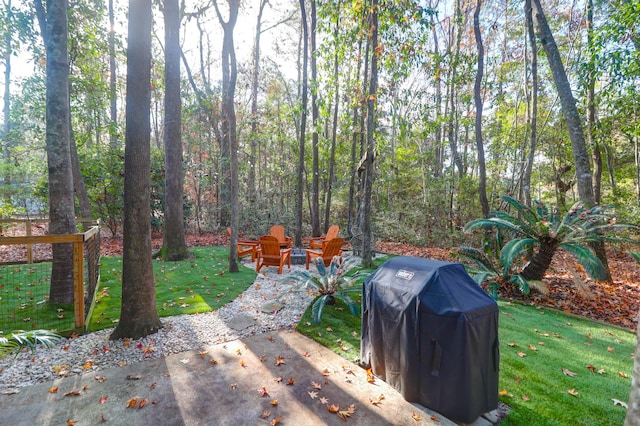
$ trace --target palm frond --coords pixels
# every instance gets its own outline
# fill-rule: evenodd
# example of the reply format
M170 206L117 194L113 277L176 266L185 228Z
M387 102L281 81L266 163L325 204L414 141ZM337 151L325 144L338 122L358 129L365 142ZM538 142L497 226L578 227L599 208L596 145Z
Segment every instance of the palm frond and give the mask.
M630 251L629 253L632 257L637 263L640 263L640 252L634 251Z
M350 313L353 315L358 315L360 311L360 305L357 303L347 295L345 294L335 294L335 298L340 300L346 304L349 309Z
M518 239L514 239L508 242L502 249L500 255L500 262L504 269L503 274L509 270L517 258L521 257L524 251L532 247L537 241L536 239L532 238L522 238Z
M462 246L457 249L457 252L463 256L473 261L483 270L492 272L497 274L497 268L488 256L483 252L474 247Z
M315 324L319 324L321 321L322 315L327 302L331 295L325 295L320 297L316 300L312 306L312 322Z
M588 275L595 280L603 280L607 279L605 267L595 254L588 248L584 246L575 244L563 243L558 246L563 248L573 255L576 259L584 268Z
M526 295L530 294L530 289L528 281L519 274L514 274L509 280L510 282L516 285L520 292Z

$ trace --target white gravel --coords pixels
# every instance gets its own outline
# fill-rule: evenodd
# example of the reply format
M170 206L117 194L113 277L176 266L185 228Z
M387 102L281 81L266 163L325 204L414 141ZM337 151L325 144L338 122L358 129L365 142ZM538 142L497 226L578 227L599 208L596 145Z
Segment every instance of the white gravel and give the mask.
M154 334L138 340L108 340L113 328L90 333L74 338L64 339L52 348L38 348L35 353L25 350L15 357L11 355L0 358L0 393L13 393L18 387L27 386L68 375L85 374L96 374L99 370L191 350L199 350L208 345L216 344L248 336L289 328L296 325L313 299L312 295L290 291L294 286L281 281L289 271L285 268L282 275L278 275L276 267L263 268L254 282L242 295L216 311L200 314L174 316L161 318L164 327ZM275 303L279 310L269 313L261 312L268 303ZM291 270L304 269L304 265L292 265ZM250 268L256 264L244 263Z

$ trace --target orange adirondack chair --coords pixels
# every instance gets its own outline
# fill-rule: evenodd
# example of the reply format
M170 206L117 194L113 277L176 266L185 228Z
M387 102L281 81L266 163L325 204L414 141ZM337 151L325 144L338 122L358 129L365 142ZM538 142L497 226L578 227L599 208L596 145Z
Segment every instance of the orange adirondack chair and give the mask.
M251 259L252 263L256 259L258 250L258 245L259 245L258 241L250 240L244 240L238 239L238 249L237 247L238 254L238 258L243 257L251 253ZM231 236L231 229L229 226L227 229L229 236Z
M292 246L292 238L285 235L284 228L280 225L273 225L270 229L270 235L277 238L279 242L281 247L287 248Z
M334 256L342 256L341 248L345 242L342 238L336 237L327 242L322 249L322 251L320 252L314 250L306 249L306 268L308 271L310 261L315 258L320 257L323 259L325 266L329 266Z
M280 243L276 237L269 235L265 236L261 236L259 240L260 248L258 252L258 258L256 264L256 272L259 272L263 266L278 266L278 274L282 273L283 266L286 264L291 268L291 248L280 250Z
M310 238L309 244L311 248L322 248L325 243L332 239L337 237L339 232L339 226L333 225L328 228L326 235L322 237L314 237Z

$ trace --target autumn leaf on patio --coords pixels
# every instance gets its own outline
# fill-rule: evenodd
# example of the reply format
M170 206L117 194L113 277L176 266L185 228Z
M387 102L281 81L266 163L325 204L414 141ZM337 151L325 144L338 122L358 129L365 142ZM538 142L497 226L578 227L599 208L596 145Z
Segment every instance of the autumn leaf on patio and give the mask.
M329 370L325 368L325 369L322 370L322 375L325 376L329 376L330 374Z
M67 392L63 395L66 397L67 396L79 396L81 392L76 390L71 391Z
M278 400L273 400L269 403L273 406L277 406L278 404Z
M272 419L271 423L270 424L271 426L275 426L279 424L282 420L282 416L279 416L279 417Z
M217 360L212 358L213 359L211 359L208 361L212 364L217 364Z
M385 395L381 394L374 398L369 397L370 403L376 406L381 403L384 398L384 396Z
M577 376L577 373L575 373L565 368L563 368L562 371L563 374L570 377L574 377Z
M241 360L240 362L240 366L244 368L247 366L244 360Z
M624 402L614 398L612 398L612 400L614 404L614 406L617 405L619 405L626 409L628 409L628 407L627 403Z
M265 397L270 395L269 394L265 386L260 389L258 389L258 393L261 397Z
M579 395L579 392L572 388L573 389L570 389L566 392L573 396L576 397Z
M369 383L373 383L375 382L375 378L372 372L372 370L373 369L369 368L366 370L367 378L367 382Z
M411 417L416 421L421 421L422 419L422 418L418 413L412 412Z
M93 377L95 378L94 379L100 383L103 383L106 379L106 377L105 376L101 376L97 375Z
M293 378L292 376L291 379L290 377L286 384L292 386L290 385L294 385L295 382Z
M275 357L275 365L278 366L285 364L285 358L283 356L279 355Z
M73 426L75 425L73 424L75 424L73 420L69 419L68 418L66 422L68 424L66 425Z
M319 390L323 389L322 388L322 385L316 382L312 381L311 384L312 388Z
M328 404L329 400L325 397L321 397L320 400L320 402L324 405Z
M267 419L270 415L271 414L270 411L266 410L263 410L260 416L261 419Z
M307 392L312 399L314 399L318 397L318 392L314 391L309 391Z
M352 413L348 412L350 411L346 411L342 410L344 411L338 411L337 415L343 420L345 420L349 417L350 417Z
M331 404L330 406L329 404L327 408L329 412L336 413L339 411L339 406L335 404Z
M99 403L102 404L106 403L108 399L108 396L104 396L99 399Z
M49 388L48 392L51 393L56 393L58 391L58 387L52 387L50 388Z
M140 409L144 407L149 401L149 400L145 398L146 399L142 399L139 403L138 408Z
M126 407L129 408L136 408L137 406L139 397L133 397L127 401L127 403Z

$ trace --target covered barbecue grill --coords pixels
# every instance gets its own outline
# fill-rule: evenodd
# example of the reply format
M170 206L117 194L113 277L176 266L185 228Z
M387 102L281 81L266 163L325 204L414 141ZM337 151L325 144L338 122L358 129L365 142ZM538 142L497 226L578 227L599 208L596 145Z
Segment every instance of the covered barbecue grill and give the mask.
M466 272L461 264L403 256L389 259L366 280L363 287L362 310L361 361L371 367L373 373L399 391L407 401L416 402L456 421L471 423L481 415L498 407L498 376L499 358L498 335L498 306L475 282Z

